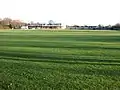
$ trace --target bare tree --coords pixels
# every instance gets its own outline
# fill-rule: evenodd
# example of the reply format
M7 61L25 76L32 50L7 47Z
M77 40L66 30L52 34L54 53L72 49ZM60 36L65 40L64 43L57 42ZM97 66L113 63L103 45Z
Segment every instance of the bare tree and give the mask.
M13 19L8 18L4 18L2 21L4 25L10 25L10 24L12 20Z

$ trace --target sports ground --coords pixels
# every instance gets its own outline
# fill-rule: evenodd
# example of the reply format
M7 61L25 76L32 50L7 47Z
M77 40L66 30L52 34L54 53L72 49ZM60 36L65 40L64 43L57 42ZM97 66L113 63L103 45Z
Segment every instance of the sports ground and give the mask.
M1 30L0 33L0 90L119 90L120 88L120 31L91 31L83 30L85 31L67 30L13 30Z

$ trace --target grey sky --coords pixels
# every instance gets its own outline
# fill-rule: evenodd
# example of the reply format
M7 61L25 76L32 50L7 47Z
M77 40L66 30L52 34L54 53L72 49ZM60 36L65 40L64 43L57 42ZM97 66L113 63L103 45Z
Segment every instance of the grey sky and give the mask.
M65 24L70 24L87 25L91 25L106 24L104 25L113 24L120 22L120 10L119 12L120 6L120 0L1 0L0 10L1 12L0 16L1 18L5 17L9 17L13 19L21 19L25 21L30 21L32 20L36 22L38 21L41 22L46 22L51 19L57 22L61 22Z

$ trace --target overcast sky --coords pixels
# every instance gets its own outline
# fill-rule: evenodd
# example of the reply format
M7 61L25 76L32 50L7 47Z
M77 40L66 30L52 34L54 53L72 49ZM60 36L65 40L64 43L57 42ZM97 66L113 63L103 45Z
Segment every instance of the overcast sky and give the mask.
M37 22L37 21L42 22L48 22L48 20L52 20L56 22L60 22L66 24L70 24L87 25L96 25L100 24L107 25L112 24L112 25L117 23L120 22L120 0L0 0L0 16L1 18L5 17L9 17L13 19L20 19L26 21L32 21L30 20Z

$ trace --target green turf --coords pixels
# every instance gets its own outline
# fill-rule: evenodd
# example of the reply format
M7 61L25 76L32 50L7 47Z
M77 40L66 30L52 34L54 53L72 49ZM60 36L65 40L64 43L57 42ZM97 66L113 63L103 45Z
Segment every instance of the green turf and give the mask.
M64 31L58 30L60 31L29 30L8 30L4 31L0 31L0 90L120 90L120 32L118 31L70 31L66 30Z

